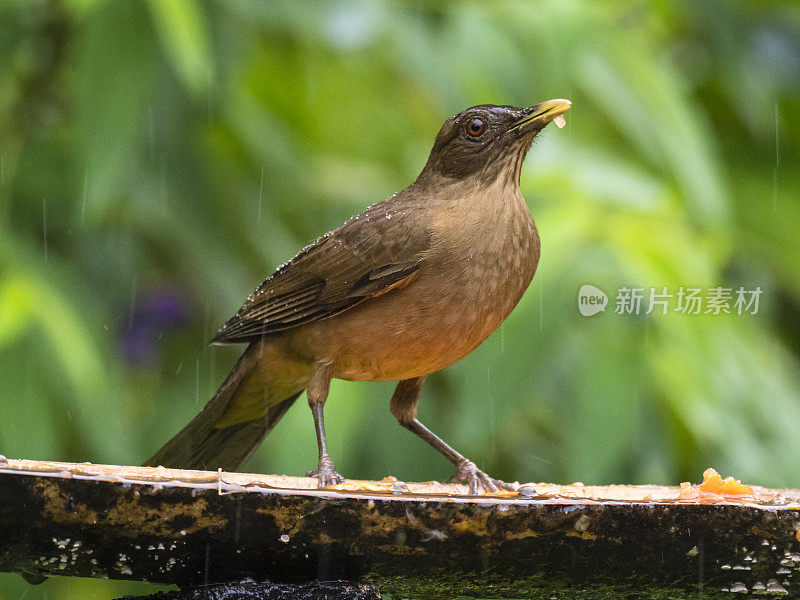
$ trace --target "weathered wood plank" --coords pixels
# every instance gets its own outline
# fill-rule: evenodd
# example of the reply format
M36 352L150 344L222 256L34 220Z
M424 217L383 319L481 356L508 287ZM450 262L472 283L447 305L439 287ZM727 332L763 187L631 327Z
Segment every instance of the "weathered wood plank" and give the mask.
M634 578L643 585L708 585L710 589L745 589L780 594L800 592L800 491L756 489L749 501L678 501L678 489L649 486L586 487L533 484L539 495L530 499L516 494L469 497L462 485L349 482L350 490L317 490L313 479L241 474L2 459L0 463L0 570L42 575L69 575L143 580L193 586L248 578L284 582L339 579L377 582L380 589L403 580L432 581L457 587L482 583L507 589L509 585L544 577L554 581L587 582Z

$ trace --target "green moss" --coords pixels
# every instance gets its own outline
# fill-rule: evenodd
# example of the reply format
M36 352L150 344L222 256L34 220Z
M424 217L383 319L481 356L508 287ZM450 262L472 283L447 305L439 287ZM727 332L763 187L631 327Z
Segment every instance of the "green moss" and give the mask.
M381 591L384 598L394 600L423 598L428 600L468 598L546 600L605 600L609 599L620 600L672 600L695 599L701 596L704 600L731 599L731 593L712 588L693 585L683 586L659 586L647 581L634 579L620 581L590 582L575 582L551 576L539 575L511 580L502 577L460 576L444 572L437 576L429 578L391 577L372 576L367 579Z

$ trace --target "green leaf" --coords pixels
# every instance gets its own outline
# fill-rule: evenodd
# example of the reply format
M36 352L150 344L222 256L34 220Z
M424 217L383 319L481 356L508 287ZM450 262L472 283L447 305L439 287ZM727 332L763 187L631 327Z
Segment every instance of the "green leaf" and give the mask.
M79 211L81 221L96 223L103 219L117 200L121 184L135 172L137 140L150 99L150 93L155 71L153 35L141 3L132 0L97 3L82 21L81 34L77 37L75 63L77 72L74 83L79 132L78 142L83 152L81 170L84 175L84 192Z
M156 27L166 54L186 87L193 95L198 96L208 92L213 82L214 72L210 49L210 37L205 17L199 3L189 0L150 0L149 4Z

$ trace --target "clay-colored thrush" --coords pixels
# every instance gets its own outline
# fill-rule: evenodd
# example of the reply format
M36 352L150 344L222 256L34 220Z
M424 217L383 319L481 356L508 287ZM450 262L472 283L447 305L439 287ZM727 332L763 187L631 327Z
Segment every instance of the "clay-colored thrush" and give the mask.
M238 470L305 389L313 416L319 448L318 468L308 474L317 477L321 487L342 481L327 451L323 410L332 378L360 381L399 381L389 408L400 424L421 437L457 467L452 482L467 482L472 493L510 487L488 476L417 420L417 399L426 376L456 362L480 345L507 317L531 282L541 253L537 229L519 189L520 168L536 134L570 107L570 101L557 99L526 108L488 105L474 106L448 119L437 135L427 163L415 182L399 193L372 206L308 246L261 284L212 341L216 344L247 343L247 348L225 382L197 416L146 463L179 468Z

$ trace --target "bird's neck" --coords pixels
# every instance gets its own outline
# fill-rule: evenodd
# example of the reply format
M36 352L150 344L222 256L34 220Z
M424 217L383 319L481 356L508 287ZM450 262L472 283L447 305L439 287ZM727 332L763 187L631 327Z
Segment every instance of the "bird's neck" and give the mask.
M440 185L437 191L426 194L429 204L427 208L434 237L439 238L438 232L444 232L441 237L443 244L475 249L485 243L500 247L506 239L512 239L516 236L535 236L535 225L516 181L501 177L488 182L477 178L454 181L447 185Z
M451 204L459 199L480 198L522 198L519 184L522 158L518 165L513 164L499 173L486 173L482 172L461 178L451 178L437 174L431 175L424 172L419 177L407 190L415 195L426 197L433 203Z

